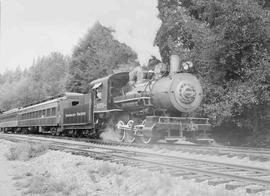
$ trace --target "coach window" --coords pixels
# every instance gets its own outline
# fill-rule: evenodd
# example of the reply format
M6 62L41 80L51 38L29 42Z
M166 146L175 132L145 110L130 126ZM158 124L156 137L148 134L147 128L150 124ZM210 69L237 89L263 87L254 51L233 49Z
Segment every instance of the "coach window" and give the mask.
M38 118L38 111L35 111L35 118Z
M39 117L43 116L42 115L42 111L41 110L37 112L39 112Z
M47 116L50 116L51 114L51 110L49 109L48 108L46 114L47 112Z
M52 108L52 114L51 112L52 116L54 116L56 115L56 108L54 108L56 107Z

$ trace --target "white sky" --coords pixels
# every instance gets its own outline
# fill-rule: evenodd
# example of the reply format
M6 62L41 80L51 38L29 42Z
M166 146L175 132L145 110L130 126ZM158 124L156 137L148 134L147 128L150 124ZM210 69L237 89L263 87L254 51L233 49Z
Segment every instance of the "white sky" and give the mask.
M111 27L116 30L115 37L120 41L125 43L133 48L138 54L140 63L146 63L151 54L159 56L158 49L153 47L153 42L157 31L161 23L157 17L158 13L157 7L157 0L2 0L1 20L2 24L1 28L2 34L1 41L0 72L8 70L14 70L18 65L22 68L28 67L32 65L33 59L39 56L46 55L53 51L59 51L66 55L70 55L74 46L78 43L79 40L98 19L103 25Z

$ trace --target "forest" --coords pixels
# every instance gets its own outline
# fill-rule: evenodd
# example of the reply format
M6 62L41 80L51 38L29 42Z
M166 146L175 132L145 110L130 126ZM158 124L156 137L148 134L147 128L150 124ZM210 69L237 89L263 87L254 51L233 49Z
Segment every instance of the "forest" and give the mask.
M270 146L270 1L265 0L158 0L158 16L162 23L156 34L154 45L158 46L163 62L168 64L170 54L178 54L182 62L192 61L194 65L192 73L199 77L203 85L205 95L201 107L190 115L210 118L213 129L213 135L217 141L233 145L248 145L264 147ZM89 83L93 80L118 71L129 70L139 65L136 52L130 47L114 38L113 34L114 30L97 22L94 26L89 29L83 38L79 40L73 51L71 56L65 56L58 52L53 52L49 55L40 57L34 60L30 68L23 70L19 67L13 71L8 71L0 75L0 107L2 111L29 104L66 91L85 93L89 92Z

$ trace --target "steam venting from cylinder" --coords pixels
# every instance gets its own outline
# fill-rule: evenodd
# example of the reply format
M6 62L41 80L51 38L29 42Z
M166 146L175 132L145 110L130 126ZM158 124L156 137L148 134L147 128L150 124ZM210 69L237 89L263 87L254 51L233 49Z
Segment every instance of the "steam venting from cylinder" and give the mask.
M170 58L170 75L177 74L175 73L179 72L179 67L180 59L178 55L171 55Z

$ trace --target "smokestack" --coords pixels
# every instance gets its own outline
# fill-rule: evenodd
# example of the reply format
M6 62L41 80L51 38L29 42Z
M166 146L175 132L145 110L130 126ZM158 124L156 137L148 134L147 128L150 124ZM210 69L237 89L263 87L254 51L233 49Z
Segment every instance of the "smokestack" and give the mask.
M178 55L171 55L170 58L170 75L177 73L179 70L179 65L180 59Z

